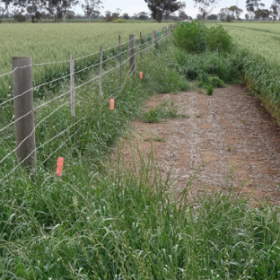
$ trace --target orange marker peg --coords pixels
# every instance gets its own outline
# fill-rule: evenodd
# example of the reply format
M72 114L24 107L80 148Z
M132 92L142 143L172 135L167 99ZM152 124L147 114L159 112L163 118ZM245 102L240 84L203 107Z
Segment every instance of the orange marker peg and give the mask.
M140 79L143 79L143 72L140 72Z
M110 99L110 110L114 110L114 99Z
M58 157L57 164L56 175L62 177L63 166L64 162L64 158L62 157Z

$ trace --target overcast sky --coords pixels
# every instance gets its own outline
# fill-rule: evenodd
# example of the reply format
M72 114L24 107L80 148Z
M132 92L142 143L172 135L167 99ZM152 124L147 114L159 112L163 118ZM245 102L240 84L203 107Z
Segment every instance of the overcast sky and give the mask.
M103 4L104 8L100 11L103 13L108 10L114 12L117 8L121 9L121 14L126 13L130 15L144 11L149 12L147 5L144 0L103 0ZM220 0L217 6L218 7L213 10L213 13L219 13L220 9L226 7L233 6L231 5L236 5L238 1L238 7L242 9L243 9L244 13L240 16L243 18L246 12L245 5L246 0L224 0ZM194 7L194 1L192 0L186 0L185 2L187 6L186 6L185 10L186 14L192 16L194 19L198 13L198 9ZM260 2L264 3L266 8L270 7L273 1L274 0L263 0Z

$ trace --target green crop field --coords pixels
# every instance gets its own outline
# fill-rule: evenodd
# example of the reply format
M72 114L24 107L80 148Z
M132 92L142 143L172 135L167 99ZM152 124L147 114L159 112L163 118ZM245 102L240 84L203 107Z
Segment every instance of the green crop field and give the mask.
M229 33L232 37L235 43L240 49L245 50L252 54L256 56L263 57L267 63L273 67L279 68L280 62L280 57L278 53L280 38L280 23L268 23L250 22L248 23L223 23L222 25L227 29Z
M61 23L59 24L6 24L0 25L1 42L0 49L0 75L11 70L11 58L14 56L32 56L34 63L40 63L52 61L65 60L69 59L69 55L72 54L76 57L83 56L98 51L101 44L105 48L111 47L118 44L118 35L121 35L123 41L128 41L129 34L133 34L139 37L141 31L143 36L150 35L153 30L161 30L163 26L167 26L167 23L138 23L134 24L118 23L94 23L90 24L82 23L69 23L65 24Z
M106 49L119 44L118 37L120 34L122 42L128 41L130 34L134 34L139 39L141 31L143 37L151 34L153 30L162 30L163 27L169 25L166 23L145 23L93 23L89 24L85 23L80 23L38 24L4 24L0 25L1 42L0 49L0 98L12 93L7 89L11 84L12 75L1 78L1 74L12 71L11 61L13 56L31 56L34 64L38 64L50 62L70 60L69 59L71 53L75 58L98 52L101 45ZM33 72L34 86L55 78L65 75L65 70L69 68L69 62L54 65L34 66ZM95 60L90 61L91 57L79 62L80 67L87 66L95 63Z

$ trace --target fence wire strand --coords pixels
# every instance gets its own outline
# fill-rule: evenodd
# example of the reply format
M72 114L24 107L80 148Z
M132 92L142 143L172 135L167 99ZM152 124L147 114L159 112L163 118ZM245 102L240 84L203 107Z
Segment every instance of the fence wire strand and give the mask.
M32 136L35 132L39 125L42 123L56 112L64 106L70 103L70 101L69 101L56 108L54 111L44 118L37 124L35 126L32 130L30 134L23 139L17 146L16 148L9 153L1 160L0 159L0 164L2 164L8 157L19 149L28 138L32 137ZM33 150L32 154L34 152Z
M73 124L49 140L47 141L43 144L38 147L33 151L27 155L24 159L19 162L17 166L16 166L7 174L0 180L0 183L2 183L4 179L11 175L14 171L24 163L32 154L36 152L50 142L54 140L59 137L66 132L83 120L85 118L83 118L77 121Z

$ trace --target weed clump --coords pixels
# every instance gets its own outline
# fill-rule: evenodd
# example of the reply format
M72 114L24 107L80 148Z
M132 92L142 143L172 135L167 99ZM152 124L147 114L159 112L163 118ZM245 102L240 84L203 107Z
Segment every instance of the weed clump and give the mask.
M212 84L214 88L222 88L226 86L226 83L235 84L240 82L242 78L242 70L244 67L244 58L242 53L233 52L229 55L225 56L220 54L216 52L206 52L199 54L191 54L181 50L177 50L175 53L176 65L178 72L185 77L188 81L198 81L200 87L205 88L208 84Z
M218 27L211 27L209 31L208 42L208 46L210 51L213 51L225 53L230 53L232 49L233 45L232 40L230 36L226 30L221 26L216 26Z
M225 85L224 81L220 79L217 77L210 77L209 80L210 84L215 88L224 88L225 86Z
M170 104L167 102L162 102L160 105L144 113L142 118L144 122L151 123L158 123L163 121L168 118L186 118L190 117L188 115L180 114L178 112L178 108L172 104Z
M200 53L204 52L207 48L207 40L208 30L206 26L199 22L195 21L190 24L191 23L183 23L178 27L175 30L173 34L174 38L174 42L175 46L179 48L187 51L191 53Z
M195 21L191 23L183 23L178 27L175 30L173 34L175 46L181 49L190 53L202 53L208 50L215 52L224 53L230 53L232 49L233 44L230 36L226 30L221 26L208 28L202 23Z
M211 96L211 94L212 96L214 91L213 84L212 86L211 84L207 86L206 89L207 95Z
M199 82L199 87L206 88L207 92L212 92L212 88L220 88L225 87L225 82L234 83L239 80L240 62L241 57L234 53L231 53L233 45L231 37L222 26L208 28L202 23L195 21L191 23L183 23L175 29L173 34L175 46L180 50L175 54L177 65L177 70L185 76L187 80ZM232 55L222 55L230 53Z

